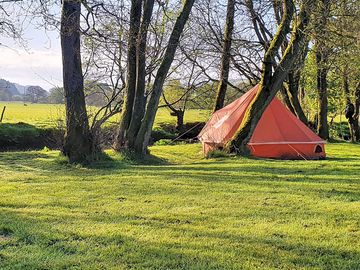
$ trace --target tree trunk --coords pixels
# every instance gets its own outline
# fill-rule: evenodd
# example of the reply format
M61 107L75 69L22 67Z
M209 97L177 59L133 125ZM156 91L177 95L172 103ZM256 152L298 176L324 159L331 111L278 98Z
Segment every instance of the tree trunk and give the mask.
M232 36L234 25L235 4L235 0L228 0L227 9L227 15L224 35L224 39L222 56L221 65L221 70L220 81L218 86L216 99L215 103L214 112L220 109L224 106L224 103L227 87L229 75L230 64Z
M284 15L278 29L277 33L272 40L268 50L266 52L263 62L263 71L258 93L247 109L243 120L238 130L227 145L228 149L242 155L248 155L250 152L247 146L260 119L263 113L274 97L282 85L289 72L294 64L306 43L306 29L309 19L309 11L312 5L312 0L306 0L302 2L300 13L293 31L291 39L280 62L272 73L272 70L274 58L285 37L289 30L290 23L294 12L294 5L292 1L285 1Z
M179 132L182 132L184 129L184 114L186 112L180 109L175 111L177 112L175 113L177 118L176 130Z
M66 130L63 148L63 154L68 157L69 162L84 162L91 161L95 157L98 150L94 144L89 129L89 125L85 102L82 69L80 49L80 21L81 5L80 1L63 0L61 20L61 43L63 67L63 82L65 95L66 117Z
M355 132L355 137L356 141L360 142L360 129L359 125L360 103L360 82L359 82L356 87L355 94L355 114L354 118L355 122L355 128L354 126Z
M342 78L344 95L345 96L346 104L348 104L352 103L351 100L350 96L349 83L349 78L347 68L345 67L344 69Z
M298 60L294 66L295 68L289 72L288 79L288 89L282 88L282 95L287 97L285 100L287 106L303 123L307 125L308 121L301 106L299 99L299 84L301 71L299 70L303 67L308 50L308 43L304 50L299 56ZM282 9L279 0L275 0L273 3L273 7L275 15L276 20L279 24L281 17ZM283 55L288 45L288 41L286 37L281 47L282 51ZM306 42L309 43L309 37Z
M288 89L290 101L298 118L306 125L308 125L308 121L303 110L299 100L299 87L300 75L300 71L291 71L293 72L289 72L288 78L289 80Z
M154 4L154 0L146 0L144 4L144 12L138 36L137 45L137 79L136 92L134 104L132 113L131 120L127 133L126 139L128 143L128 148L133 148L135 141L136 136L139 130L141 125L141 121L143 117L145 112L146 100L145 94L146 76L146 45L148 28L150 23Z
M163 87L163 85L174 58L177 47L182 33L191 11L194 1L195 0L186 0L184 4L183 8L176 20L174 27L170 36L166 50L162 61L155 77L154 83L152 89L152 93L149 100L144 117L142 121L140 129L137 135L134 147L134 151L138 154L143 155L146 153L153 125L157 110Z
M354 142L355 142L355 133L354 124L355 124L353 116L355 112L355 108L351 101L349 87L349 79L347 69L345 66L343 73L342 79L343 85L343 90L346 102L346 108L354 108L354 112L350 115L346 115L347 120L348 118L348 122L350 133L351 141Z
M141 14L142 6L142 0L131 0L130 21L130 25L128 41L127 65L127 76L126 95L124 104L122 110L118 132L114 143L113 147L117 152L127 147L125 139L127 130L130 124L135 96L137 79L137 39L139 31L140 25Z
M351 138L352 142L360 141L360 134L359 121L360 99L360 81L356 87L355 92L355 105L351 103L350 95L349 94L349 90L348 77L344 73L343 79L344 93L346 96L347 104L347 108L353 108L353 112L350 113L350 115L345 115L348 120ZM347 114L349 114L348 111Z
M302 85L300 88L300 92L299 97L300 101L303 101L305 98L306 93L305 92L305 87Z
M325 54L321 50L317 50L316 54L317 68L317 80L318 102L318 134L321 138L325 139L329 139L329 131L327 118L328 114L328 104L327 81L327 73L328 71L326 67L323 66L327 63L327 58Z
M295 110L290 100L290 98L287 90L285 86L283 85L280 90L280 91L283 101L286 105L289 110L294 114L296 114Z
M328 116L328 101L327 84L328 62L328 52L329 50L325 41L324 33L326 33L327 23L329 17L330 9L330 0L319 0L319 6L318 10L319 14L317 14L315 22L315 48L316 52L317 74L317 80L318 102L318 133L321 138L325 139L329 139L329 130L327 118Z

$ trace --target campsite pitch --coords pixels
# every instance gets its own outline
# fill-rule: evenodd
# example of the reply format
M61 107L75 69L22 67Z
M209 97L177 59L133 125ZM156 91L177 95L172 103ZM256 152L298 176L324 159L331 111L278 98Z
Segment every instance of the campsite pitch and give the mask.
M191 145L159 146L151 148L152 158L141 164L128 161L109 152L111 160L104 161L89 168L69 165L54 151L20 152L0 153L0 269L15 269L360 269L360 145L342 144L327 144L327 161L291 161L265 160L230 157L214 159L202 159L200 144Z

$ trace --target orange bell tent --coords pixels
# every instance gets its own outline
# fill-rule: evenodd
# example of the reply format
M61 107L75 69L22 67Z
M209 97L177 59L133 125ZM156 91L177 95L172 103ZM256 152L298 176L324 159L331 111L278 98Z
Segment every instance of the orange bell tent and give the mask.
M294 115L275 97L266 109L261 118L248 145L252 155L258 157L284 159L321 159L325 158L324 141ZM223 108L215 112L197 137L202 142L204 154L207 155L209 151L221 148L230 140L238 129L243 119L246 110L251 102L254 98L259 88L257 85L235 101Z

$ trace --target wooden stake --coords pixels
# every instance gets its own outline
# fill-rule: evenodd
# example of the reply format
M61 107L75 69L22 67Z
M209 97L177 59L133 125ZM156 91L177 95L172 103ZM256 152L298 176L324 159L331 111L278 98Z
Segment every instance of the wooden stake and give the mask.
M6 108L6 106L4 106L2 112L0 119L0 123L2 123L3 118Z

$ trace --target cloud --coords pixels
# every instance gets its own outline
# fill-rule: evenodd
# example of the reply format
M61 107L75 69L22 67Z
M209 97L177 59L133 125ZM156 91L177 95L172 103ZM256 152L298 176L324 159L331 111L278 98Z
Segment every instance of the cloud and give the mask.
M13 82L25 85L34 84L39 85L46 89L48 89L55 85L62 85L62 70L61 53L50 49L34 50L27 51L23 49L14 50L9 48L0 47L0 77L4 78Z

